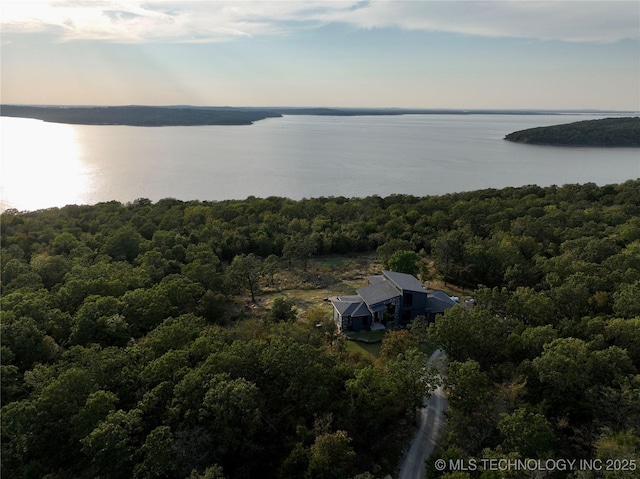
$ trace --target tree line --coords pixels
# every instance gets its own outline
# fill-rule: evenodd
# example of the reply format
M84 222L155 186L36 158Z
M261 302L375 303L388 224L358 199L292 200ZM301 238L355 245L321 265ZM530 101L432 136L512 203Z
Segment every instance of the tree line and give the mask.
M435 384L432 373L424 375L425 356L415 346L425 336L445 349L452 362L446 385L450 397L449 435L440 455L517 454L574 454L582 458L605 454L637 454L640 280L640 180L600 187L595 184L495 189L431 197L314 198L297 201L277 197L215 202L140 199L128 204L113 202L28 212L6 211L1 215L2 463L6 477L235 477L322 478L377 477L394 472L401 449L401 431L407 429L424 394ZM267 316L259 317L246 306L280 269L294 268L304 273L314 255L377 253L382 263L474 289L477 307L470 311L456 308L434 327L411 330L412 342L390 334L383 361L370 361L348 354L325 309L297 313L284 301L278 301ZM527 423L529 435L517 437Z

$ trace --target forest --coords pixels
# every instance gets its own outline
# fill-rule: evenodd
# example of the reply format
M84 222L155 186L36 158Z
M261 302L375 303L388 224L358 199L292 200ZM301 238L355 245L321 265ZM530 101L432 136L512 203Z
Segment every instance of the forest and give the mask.
M505 139L509 141L541 145L572 146L621 147L640 147L640 117L624 117L622 118L610 118L582 121L566 124L533 128L514 132L506 135Z
M74 205L31 212L8 210L1 215L1 282L2 476L8 478L240 478L371 479L394 475L415 426L416 410L439 381L435 371L425 368L424 342L444 349L450 362L443 383L449 402L445 431L438 448L425 465L429 478L459 479L536 477L525 471L441 471L434 467L436 459L507 458L616 459L619 470L552 472L543 477L585 479L636 478L640 452L640 179L615 185L528 186L419 197L404 195L358 198L331 197L297 200L275 197L215 202L141 199L125 204L114 201L88 206ZM417 274L428 284L438 281L464 289L476 301L471 308L454 307L430 326L418 318L407 330L386 332L378 358L351 353L332 323L330 307L322 303L302 311L284 295L264 309L255 306L268 291L278 290L276 277L295 274L308 289L325 287L329 280L314 268L322 258L355 258L375 255L380 266Z

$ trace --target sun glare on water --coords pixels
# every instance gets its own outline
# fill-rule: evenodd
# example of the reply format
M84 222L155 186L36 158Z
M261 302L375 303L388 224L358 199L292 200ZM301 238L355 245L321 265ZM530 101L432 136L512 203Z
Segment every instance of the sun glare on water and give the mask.
M15 208L22 210L35 210L53 206L62 206L69 204L85 203L90 184L90 170L81 160L81 150L74 127L69 125L44 123L36 120L13 118L2 118L2 128L1 132L2 144L0 187L0 210Z

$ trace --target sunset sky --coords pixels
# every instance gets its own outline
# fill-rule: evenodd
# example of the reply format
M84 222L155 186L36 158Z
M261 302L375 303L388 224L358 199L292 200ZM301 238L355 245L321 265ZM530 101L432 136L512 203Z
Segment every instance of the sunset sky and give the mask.
M112 1L60 0L52 1L1 1L1 103L81 105L145 105L314 106L356 107L592 109L640 110L640 3L636 1L406 1Z

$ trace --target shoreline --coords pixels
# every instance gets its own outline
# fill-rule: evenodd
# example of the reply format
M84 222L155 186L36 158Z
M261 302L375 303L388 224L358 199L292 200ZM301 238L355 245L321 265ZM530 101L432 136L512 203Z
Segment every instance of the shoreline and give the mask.
M287 115L334 116L338 117L351 116L389 116L412 115L552 115L579 114L632 114L632 112L576 110L479 109L475 110L453 109L364 108L253 107L204 107L182 106L55 106L0 105L0 116L35 119L51 123L103 126L141 126L150 127L173 126L202 126L215 125L246 126L265 119L282 117Z

